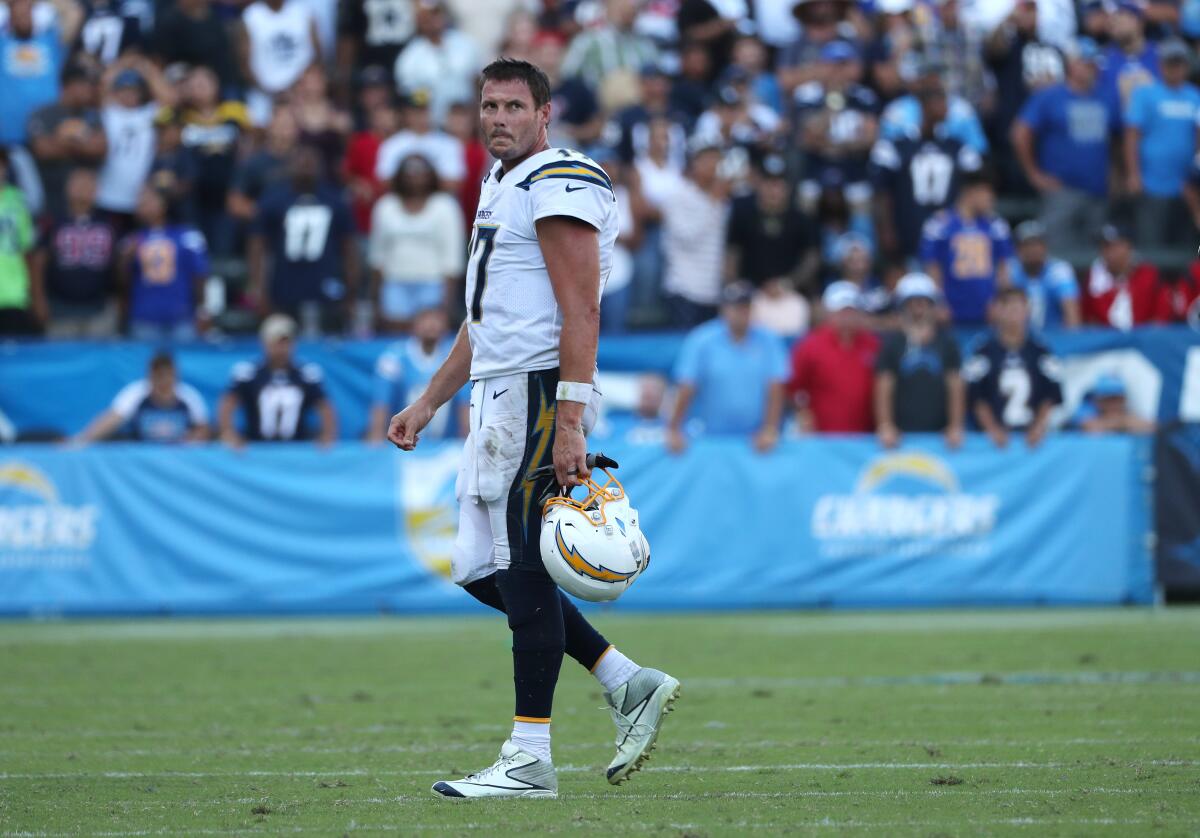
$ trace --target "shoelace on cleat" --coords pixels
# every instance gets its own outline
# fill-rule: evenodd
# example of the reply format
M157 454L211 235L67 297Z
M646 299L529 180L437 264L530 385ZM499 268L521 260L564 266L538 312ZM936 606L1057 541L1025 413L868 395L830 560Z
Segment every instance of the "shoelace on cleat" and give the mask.
M493 765L474 773L468 775L463 779L470 780L476 780L483 777L488 774L501 770L515 761L515 757L500 757Z
M618 711L616 707L611 706L607 708L619 732L614 741L618 747L630 736L640 737L652 734L654 729L653 725L641 722L632 722L623 714Z

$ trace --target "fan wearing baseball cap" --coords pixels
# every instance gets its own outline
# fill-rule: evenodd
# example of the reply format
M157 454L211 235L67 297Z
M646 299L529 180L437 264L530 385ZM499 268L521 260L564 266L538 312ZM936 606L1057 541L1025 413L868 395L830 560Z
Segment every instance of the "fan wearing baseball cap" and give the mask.
M1100 233L1100 254L1090 268L1084 288L1083 310L1085 322L1113 327L1126 332L1137 325L1156 322L1167 322L1170 318L1170 300L1159 277L1157 268L1150 264L1137 262L1130 231L1122 225L1109 223L1103 226Z
M872 397L875 359L879 349L879 339L868 329L860 289L848 280L837 280L826 288L821 300L825 321L794 346L791 358L791 376L787 387L799 413L801 429L837 433L870 433L874 428Z
M910 273L900 279L895 289L895 298L900 311L900 330L885 338L876 362L874 400L878 439L885 447L892 448L900 444L902 433L942 432L949 447L958 448L963 440L965 409L965 387L960 373L961 355L955 338L938 327L938 312L941 296L936 282L926 274Z

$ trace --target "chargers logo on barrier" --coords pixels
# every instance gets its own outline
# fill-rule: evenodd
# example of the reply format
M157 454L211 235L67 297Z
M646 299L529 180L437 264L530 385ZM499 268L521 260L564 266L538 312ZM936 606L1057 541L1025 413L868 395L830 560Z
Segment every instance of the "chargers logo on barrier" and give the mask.
M455 487L462 452L458 445L449 445L428 456L406 456L399 468L399 485L397 494L401 519L401 531L405 533L410 547L423 566L447 580L451 578L451 557L458 524L458 510Z
M937 556L968 557L985 553L988 539L996 524L1000 498L992 494L974 494L963 491L956 474L944 460L926 452L889 453L874 460L861 471L853 494L827 494L817 498L810 525L822 557L836 559Z
M0 463L0 569L29 568L77 568L86 566L90 559L90 551L96 539L99 514L97 507L90 504L74 505L63 502L55 485L45 474L29 464L18 462Z

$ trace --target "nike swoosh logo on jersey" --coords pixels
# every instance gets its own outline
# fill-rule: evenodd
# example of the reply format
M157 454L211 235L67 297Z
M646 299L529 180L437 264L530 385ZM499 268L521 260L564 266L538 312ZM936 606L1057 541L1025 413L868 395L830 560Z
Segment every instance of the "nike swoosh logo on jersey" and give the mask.
M492 393L492 399L494 400L502 395L508 391L507 387L505 390L498 391Z
M587 188L586 186L577 186L573 188L570 184L565 187L565 191L569 193L574 191L578 191Z

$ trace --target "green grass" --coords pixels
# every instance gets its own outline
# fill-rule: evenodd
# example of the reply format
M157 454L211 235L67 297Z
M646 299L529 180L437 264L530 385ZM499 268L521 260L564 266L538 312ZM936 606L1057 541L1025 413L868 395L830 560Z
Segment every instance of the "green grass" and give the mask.
M498 618L103 622L0 625L0 835L515 834L533 833L703 835L768 834L957 835L1200 835L1200 610L1081 611L600 617L597 624L632 657L680 676L684 693L646 770L618 789L603 781L613 733L596 682L568 661L556 701L554 740L561 787L559 800L452 804L432 797L430 783L489 765L508 730L512 699L507 633Z

